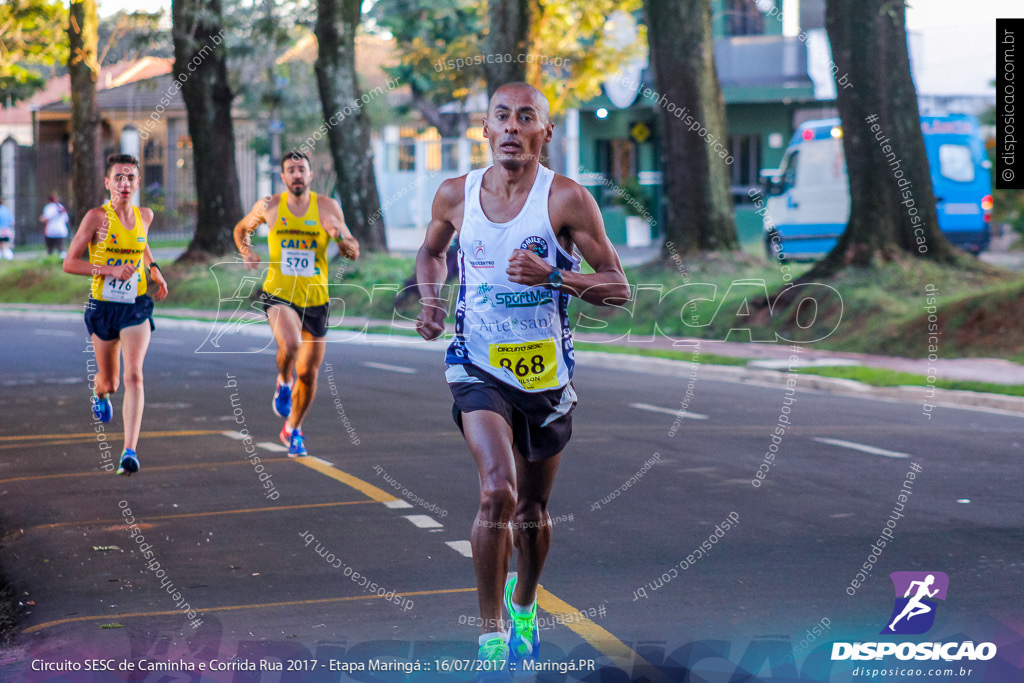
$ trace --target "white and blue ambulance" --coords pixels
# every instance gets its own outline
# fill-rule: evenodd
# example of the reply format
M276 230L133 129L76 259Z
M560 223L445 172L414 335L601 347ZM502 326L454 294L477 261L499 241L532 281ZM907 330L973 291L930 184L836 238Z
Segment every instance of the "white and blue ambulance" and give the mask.
M828 253L846 228L850 209L850 201L840 119L809 120L798 127L784 155L780 168L762 171L762 176L767 179L763 227L766 252L770 260L781 258L806 259L818 258ZM921 123L936 201L939 228L953 245L976 254L988 248L990 237L989 227L992 204L990 166L976 119L964 113L940 116L921 116Z

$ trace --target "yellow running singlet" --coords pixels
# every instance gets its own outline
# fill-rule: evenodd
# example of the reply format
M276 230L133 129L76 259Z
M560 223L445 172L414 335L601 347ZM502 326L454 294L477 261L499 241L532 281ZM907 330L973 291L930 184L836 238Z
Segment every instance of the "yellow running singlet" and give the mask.
M134 225L129 229L122 224L109 201L102 206L106 215L107 229L105 239L96 244L90 243L88 247L90 265L96 266L121 265L130 262L136 264L135 275L127 280L119 280L112 276L93 275L90 293L93 299L121 303L134 303L137 296L145 294L147 290L147 281L142 271L143 258L147 243L147 238L139 207L133 207Z
M270 228L268 237L269 255L269 265L268 274L263 286L265 292L303 308L323 305L329 301L326 254L330 237L320 223L316 193L311 192L309 205L304 216L295 216L288 210L285 192L281 195L277 221Z

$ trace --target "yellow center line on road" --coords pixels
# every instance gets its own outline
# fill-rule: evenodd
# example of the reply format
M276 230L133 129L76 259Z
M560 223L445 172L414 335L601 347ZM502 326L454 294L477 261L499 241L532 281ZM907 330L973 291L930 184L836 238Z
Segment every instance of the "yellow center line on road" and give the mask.
M181 519L224 515L245 514L319 508L369 504L376 502L372 500L359 500L355 501L336 502L282 506L240 509L154 516L146 517L144 523L160 520ZM89 526L119 524L124 523L124 517L111 519L64 522L33 526L27 530L37 530L77 526Z
M95 439L97 432L87 432L83 433L61 434L44 434L0 436L0 442L19 441L26 441L57 438L61 439L84 438ZM178 430L180 431L146 432L143 435L147 438L156 438L165 437L206 435L221 434L223 430Z
M385 503L400 500L387 492L373 485L315 458L307 456L294 458L294 460L310 468L347 485L361 492L377 502Z
M147 466L145 470L147 473L176 470L192 470L202 468L212 468L216 467L245 465L252 466L249 460L235 460L231 461L206 463L189 463L176 465L154 466ZM31 480L40 480L77 477L102 476L113 476L109 471L92 471L88 472L79 472L44 475L33 475L3 479L0 479L0 484L12 482ZM282 457L280 458L261 458L261 462L284 462L292 459Z
M289 607L309 605L320 605L367 600L380 600L383 596L372 594L368 595L280 602L202 608L194 610L201 614L234 611L252 609L266 609L280 607ZM24 633L29 634L41 631L52 627L71 623L102 620L111 623L120 619L160 616L181 615L181 610L168 610L163 611L122 614L111 614L66 618L42 623L25 629ZM396 593L395 597L400 596L405 597L435 595L457 593L474 592L476 588L458 588Z
M45 446L66 445L77 443L88 443L96 439L76 438L45 441L38 441L26 444L22 443L10 443L0 445L0 450L11 449L19 449L36 448Z
M653 666L618 638L586 617L584 613L556 596L538 584L537 591L537 603L538 607L562 619L562 624L576 633L599 652L611 659L620 659L624 670L628 670L631 664L634 677L637 672L637 667L642 667L648 679L653 681L668 680L665 676L659 674Z
M653 666L611 633L585 617L581 612L538 585L538 607L557 616L563 616L564 624L579 635L599 652L610 658L619 659L645 669L658 680L668 680L658 675ZM293 459L296 461L358 490L378 502L385 502L400 500L385 491L313 457L306 456ZM403 595L415 595L413 592ZM466 591L477 589L462 589Z

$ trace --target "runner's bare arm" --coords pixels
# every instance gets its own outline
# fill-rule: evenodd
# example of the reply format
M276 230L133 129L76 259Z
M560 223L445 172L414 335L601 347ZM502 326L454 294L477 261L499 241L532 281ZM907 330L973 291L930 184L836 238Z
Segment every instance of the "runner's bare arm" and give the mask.
M63 269L66 273L90 276L96 275L105 276L111 275L119 279L129 279L136 268L131 262L117 266L111 265L102 265L94 266L82 257L87 255L89 244L95 240L97 234L107 220L105 212L102 208L94 208L87 212L73 238L68 248L63 264Z
M266 222L266 210L270 203L271 197L268 196L257 200L252 209L243 219L236 224L233 233L234 241L239 251L242 255L247 269L255 270L260 262L260 257L252 247L250 236L258 226Z
M155 270L152 266L155 262L152 252L147 242L143 258L144 268L150 278L158 287L157 291L152 297L157 301L162 301L168 295L168 286L166 280L163 275L162 270L157 263ZM152 220L152 213L150 210L150 218L148 222Z
M447 271L445 255L456 232L455 221L464 200L465 176L458 178L446 180L439 188L432 205L432 218L428 226L424 242L417 253L416 264L416 277L419 288L422 309L417 318L417 332L427 340L437 339L444 331L447 302L440 296L442 284L446 281Z
M570 179L557 175L553 183L549 202L551 221L557 236L564 230L579 250L582 256L595 272L587 274L562 271L563 284L559 289L595 305L622 305L630 299L630 289L617 255L606 234L598 205L588 191ZM511 282L534 286L546 284L552 267L529 250L515 250L507 270Z
M359 243L346 225L342 210L337 201L332 198L320 196L320 217L323 228L331 237L337 241L341 254L348 259L355 260L359 258Z

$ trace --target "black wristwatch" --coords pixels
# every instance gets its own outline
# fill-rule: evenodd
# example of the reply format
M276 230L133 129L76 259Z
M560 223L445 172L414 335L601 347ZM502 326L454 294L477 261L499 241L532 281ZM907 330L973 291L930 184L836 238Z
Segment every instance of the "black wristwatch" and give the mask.
M563 285L563 279L562 272L558 267L553 267L550 273L549 273L545 287L551 290L557 290Z

